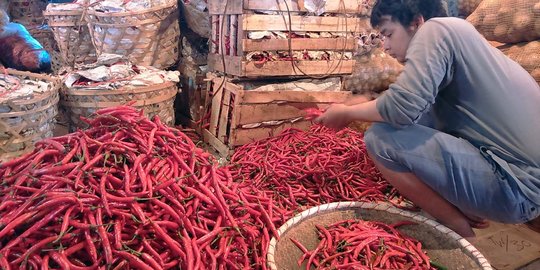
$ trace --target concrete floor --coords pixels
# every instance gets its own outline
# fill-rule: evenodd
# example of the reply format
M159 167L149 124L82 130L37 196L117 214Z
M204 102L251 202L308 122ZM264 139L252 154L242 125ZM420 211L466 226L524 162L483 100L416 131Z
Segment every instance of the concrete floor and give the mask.
M473 243L492 265L496 270L540 270L540 234L530 229L524 225L513 225L496 223L492 223L489 228L481 230L475 230L477 238Z

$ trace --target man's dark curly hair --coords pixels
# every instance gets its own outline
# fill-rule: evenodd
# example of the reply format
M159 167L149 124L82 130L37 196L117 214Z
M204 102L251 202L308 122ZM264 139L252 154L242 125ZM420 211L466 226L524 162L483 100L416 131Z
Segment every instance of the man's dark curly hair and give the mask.
M382 16L386 15L391 16L392 20L401 23L404 27L408 27L418 15L422 15L425 21L426 21L434 17L448 17L447 10L442 1L444 0L378 0L373 8L370 21L373 27L377 27L381 24Z

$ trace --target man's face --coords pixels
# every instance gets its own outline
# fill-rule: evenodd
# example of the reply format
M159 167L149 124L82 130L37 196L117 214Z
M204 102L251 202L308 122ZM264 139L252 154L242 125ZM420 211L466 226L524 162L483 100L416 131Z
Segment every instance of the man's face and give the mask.
M400 62L404 63L405 61L407 49L411 40L414 35L416 27L410 27L406 28L398 22L392 20L391 16L382 16L381 25L380 23L379 29L385 38L384 43L384 47L385 51Z

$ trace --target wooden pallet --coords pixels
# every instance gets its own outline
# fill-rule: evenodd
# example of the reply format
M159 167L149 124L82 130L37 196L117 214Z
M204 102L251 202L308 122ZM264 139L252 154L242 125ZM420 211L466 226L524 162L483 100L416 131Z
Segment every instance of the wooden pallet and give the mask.
M255 51L289 51L289 45L292 51L315 51L354 52L358 42L354 37L324 38L292 38L290 46L288 39L265 39L255 40L247 38L249 32L258 31L272 31L289 32L289 27L292 32L320 32L365 34L372 31L368 17L350 16L345 15L352 13L356 15L367 14L374 1L368 0L353 0L327 1L325 10L328 14L321 16L305 15L304 1L296 1L286 0L290 11L289 13L283 1L231 0L209 0L209 10L212 20L212 32L210 53L208 59L210 69L216 71L239 77L311 76L351 74L356 60L295 60L294 64L289 60L268 61L261 63L246 60L246 55ZM278 14L261 14L260 11L282 11Z
M307 130L313 123L302 118L305 114L304 109L311 108L325 109L331 104L344 102L352 96L351 92L339 91L319 91L315 92L297 91L267 91L245 90L241 83L233 83L230 78L220 77L213 74L208 74L209 88L215 95L209 100L211 112L208 128L203 130L204 141L217 150L223 157L227 157L236 147L252 142L277 135L285 129L292 127ZM269 121L283 121L283 123L275 125L262 125L258 127L249 128L245 126Z

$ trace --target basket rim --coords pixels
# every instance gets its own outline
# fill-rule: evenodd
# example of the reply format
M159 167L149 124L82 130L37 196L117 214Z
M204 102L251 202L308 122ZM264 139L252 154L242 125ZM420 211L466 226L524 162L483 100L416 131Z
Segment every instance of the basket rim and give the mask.
M43 12L43 16L81 16L84 12L84 10L82 9L79 9L75 10L44 10Z
M454 239L465 252L466 250L467 255L477 263L478 263L483 270L494 270L486 258L468 241L456 233L445 226L434 220L421 215L422 214L399 209L388 203L358 202L348 202L342 201L317 206L307 209L296 215L281 226L277 231L278 237L282 235L299 223L318 214L331 212L334 211L355 208L368 209L388 212L390 213L399 215L430 226ZM278 270L275 258L276 254L276 249L278 241L275 235L273 236L270 241L268 248L267 259L267 264L270 270Z
M64 89L59 102L63 107L84 108L91 108L115 106L128 103L131 101L88 101L82 102L75 100L79 98L94 96L110 96L130 94L136 95L154 92L157 91L165 91L163 94L152 98L140 99L132 100L132 106L148 106L165 102L175 98L178 92L177 86L174 82L168 81L167 82L141 87L137 87L143 89L129 88L122 90L82 90ZM66 98L70 95L70 99Z
M19 106L27 105L43 101L49 99L58 93L61 84L59 78L47 75L40 74L23 71L15 70L7 67L7 75L14 76L20 79L23 77L27 77L31 79L35 79L47 82L51 84L51 88L48 90L41 93L34 94L32 98L28 99L21 97L19 97L1 102L4 103L13 104ZM2 113L3 116L8 113Z
M137 15L158 11L164 9L173 8L177 8L178 5L177 2L171 2L171 3L163 5L156 6L149 8L136 11L130 11L110 12L106 12L98 11L93 8L89 8L86 13L88 17L88 15L93 15L99 17L121 17L126 16Z
M129 94L135 94L155 91L158 90L174 86L176 86L176 83L171 81L164 81L166 82L146 86L134 87L125 86L116 90L89 90L69 88L64 86L60 92L65 95L82 96L108 95Z

